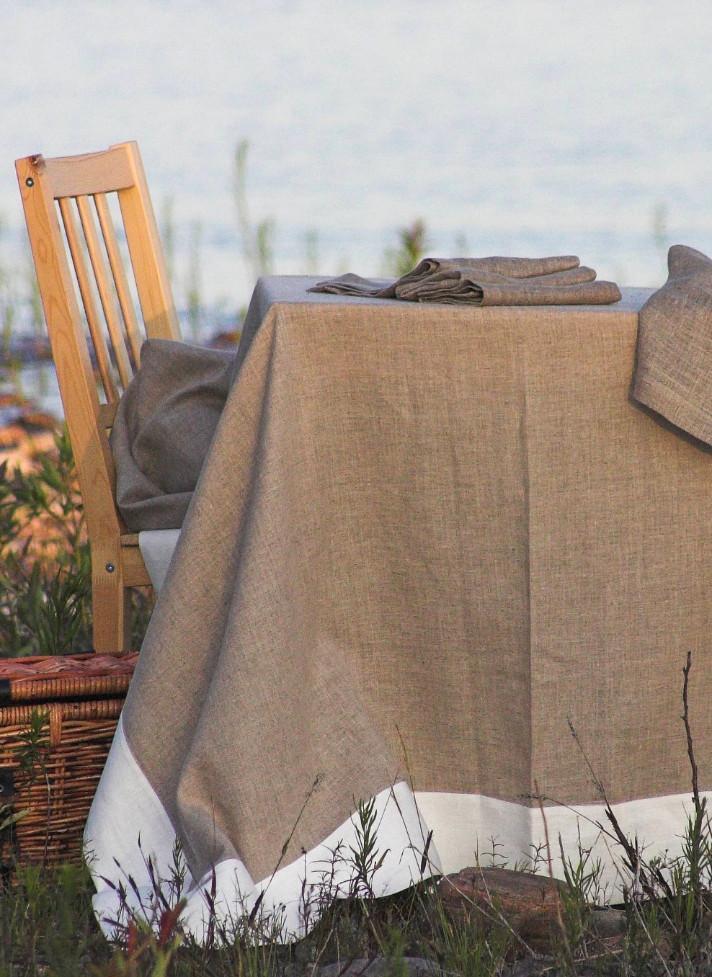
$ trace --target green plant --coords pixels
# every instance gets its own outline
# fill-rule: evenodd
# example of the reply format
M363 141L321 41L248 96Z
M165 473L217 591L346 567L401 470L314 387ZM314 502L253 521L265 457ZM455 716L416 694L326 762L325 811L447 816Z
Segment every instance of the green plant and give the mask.
M178 918L183 907L181 902L161 913L156 934L147 924L142 924L134 920L129 923L125 945L116 950L110 962L102 968L93 968L93 972L100 977L156 977L166 977L170 964L182 942L181 934L177 929Z
M495 922L487 921L483 915L463 919L453 918L444 909L442 902L435 897L433 904L434 924L430 941L430 951L440 962L444 972L462 977L492 977L500 973L507 957L511 957L512 937L505 927Z
M0 804L0 878L7 873L9 865L13 858L13 830L15 825L28 815L28 809L16 811L12 804Z
M173 285L175 266L175 229L174 206L174 198L167 194L163 199L161 210L160 223L160 232L168 277Z
M46 764L48 753L48 715L39 708L33 710L28 724L19 734L20 744L15 754L21 774L32 784L39 774L47 782L47 771Z
M10 469L6 462L0 468L0 649L4 655L59 654L74 650L87 650L90 646L90 567L83 513L69 440L66 432L57 432L54 453L39 455L32 470Z
M417 218L411 225L398 230L398 246L394 249L388 249L385 254L386 271L390 274L399 277L412 270L423 257L427 246L427 233L424 221Z
M0 465L0 655L7 657L44 654L62 654L88 651L91 647L91 565L82 505L70 443L66 430L57 431L54 451L37 455L30 470L11 469L6 462ZM153 599L146 590L134 590L132 594L132 646L140 647L153 606Z
M17 867L15 880L12 884L6 883L0 889L0 976L5 977L83 977L92 965L100 966L111 957L111 949L99 931L90 911L92 886L86 868L67 864L54 872L36 867Z
M235 149L233 191L244 258L251 278L255 281L259 276L271 274L273 267L275 222L270 218L265 218L256 225L252 223L248 204L246 188L247 180L247 159L250 142L246 139L241 139Z
M319 237L318 232L314 229L308 229L304 235L304 270L307 275L313 275L318 273L319 269Z
M669 209L667 205L664 201L660 201L654 206L652 216L652 237L656 248L662 257L666 256L669 245Z
M566 884L562 889L560 906L561 924L563 929L562 940L564 947L576 949L582 944L590 928L592 905L599 897L602 866L600 859L594 859L591 849L583 849L579 838L577 857L575 859L565 853L560 837L559 839L560 856Z
M373 896L373 880L375 873L381 868L389 850L380 851L377 844L377 814L375 797L366 801L359 800L356 805L355 825L356 846L349 846L349 856L346 860L351 871L350 894L354 897Z
M202 224L198 221L191 223L190 232L186 291L186 308L189 327L193 341L197 342L201 333L203 321L203 304L201 278L201 268L200 259L202 235Z

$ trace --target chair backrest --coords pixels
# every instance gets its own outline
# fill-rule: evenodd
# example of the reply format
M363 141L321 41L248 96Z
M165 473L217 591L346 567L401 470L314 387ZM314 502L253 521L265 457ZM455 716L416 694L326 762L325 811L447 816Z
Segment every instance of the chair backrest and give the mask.
M15 161L30 242L62 400L82 490L91 543L124 530L114 502L114 470L108 439L118 400L140 362L140 349L143 337L179 339L179 327L155 219L137 143L127 141L99 153L47 159L38 154ZM124 260L123 240L116 234L112 209L120 220L130 263Z

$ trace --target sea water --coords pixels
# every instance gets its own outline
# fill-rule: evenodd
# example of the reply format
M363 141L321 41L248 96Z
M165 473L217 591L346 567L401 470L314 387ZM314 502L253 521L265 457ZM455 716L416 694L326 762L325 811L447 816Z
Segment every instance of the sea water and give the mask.
M252 223L273 220L273 271L296 274L314 267L326 275L349 270L368 275L388 271L383 252L397 245L397 230L422 217L428 229L427 252L444 256L464 250L473 255L573 253L620 283L654 285L664 280L666 247L676 240L712 251L712 9L708 2L653 0L580 0L575 4L550 0L437 0L123 0L119 5L95 0L0 0L0 217L0 257L9 268L23 248L23 220L11 161L32 152L58 155L99 149L119 140L138 139L157 211L171 198L176 240L174 278L179 306L196 283L203 301L230 317L248 302L255 274L244 259L233 196L234 149L239 140L248 139L247 196Z

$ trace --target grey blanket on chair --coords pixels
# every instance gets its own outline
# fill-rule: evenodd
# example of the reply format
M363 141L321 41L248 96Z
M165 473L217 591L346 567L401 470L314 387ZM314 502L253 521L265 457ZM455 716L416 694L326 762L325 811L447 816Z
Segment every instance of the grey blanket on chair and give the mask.
M110 440L116 468L116 493L118 508L128 528L133 531L180 528L210 445L230 387L235 352L210 350L175 341L155 339L144 343L141 353L141 366L120 400Z

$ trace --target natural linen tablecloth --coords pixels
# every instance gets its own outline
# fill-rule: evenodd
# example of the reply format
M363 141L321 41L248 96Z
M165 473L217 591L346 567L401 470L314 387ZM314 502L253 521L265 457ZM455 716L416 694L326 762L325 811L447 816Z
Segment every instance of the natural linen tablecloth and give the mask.
M557 836L574 859L580 843L602 858L610 884L616 883L616 861L601 830L603 807L569 725L570 721L625 830L650 844L649 853L679 846L690 789L679 693L686 650L693 651L690 708L703 792L712 786L712 604L709 593L712 552L712 454L659 423L629 399L639 309L650 292L629 289L616 307L458 308L307 294L309 279L273 278L258 283L236 362L235 377L156 607L86 831L100 919L116 917L122 866L146 901L151 889L148 855L155 874L167 877L176 835L189 862L185 923L200 939L211 889L218 914L261 908L284 907L285 931L296 936L310 925L303 905L325 875L344 890L361 885L350 850L358 847L357 801L375 796L381 866L369 883L376 895L397 890L420 877L428 830L433 832L427 869L458 870L492 849L515 862L544 840L544 822L533 792L543 793L555 871L560 872Z

